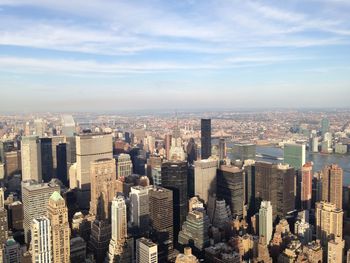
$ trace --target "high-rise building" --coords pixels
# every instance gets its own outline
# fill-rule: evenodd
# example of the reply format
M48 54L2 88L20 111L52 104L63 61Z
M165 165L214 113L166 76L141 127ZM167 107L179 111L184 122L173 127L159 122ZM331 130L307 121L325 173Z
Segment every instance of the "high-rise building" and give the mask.
M72 116L70 115L63 115L61 120L62 122L62 134L66 136L66 137L70 137L74 136L75 130L75 122Z
M34 122L35 135L39 137L43 137L45 132L45 125L43 120L41 119L35 119Z
M136 240L136 263L157 263L158 261L158 253L157 244L154 243L150 240L146 238L142 237L142 238Z
M57 160L56 178L60 180L66 187L69 187L68 180L68 176L67 157L67 144L65 143L61 143L56 146Z
M226 156L226 143L224 138L220 138L219 141L219 160L223 160Z
M284 165L278 164L276 167L276 172L275 179L277 183L276 194L276 214L282 218L286 216L290 212L295 211L295 190L294 186L295 180L295 169L288 165Z
M225 200L230 207L232 214L235 219L237 217L242 218L243 216L244 194L244 183L243 178L244 180L243 172L240 168L233 166L221 165L218 170L217 179L217 197Z
M22 181L31 180L35 180L40 183L42 180L41 156L40 142L39 137L35 136L29 136L27 137L22 137L21 146L21 157L22 177Z
M4 188L0 187L0 208L4 208L5 199L4 194Z
M32 220L36 218L40 217L46 214L49 200L50 196L56 191L60 191L60 186L53 182L47 183L38 183L34 181L29 181L25 182L22 182L22 191L23 213L23 225L26 243L29 244L30 238L30 232Z
M307 209L307 210L311 209L312 193L312 180L313 176L312 169L313 165L311 162L307 162L307 163L303 165L301 172L301 205L303 209Z
M196 161L195 164L195 170L194 174L195 178L195 196L199 196L200 200L201 198L207 205L209 195L216 193L216 176L218 165L218 161L213 159L201 159L203 160Z
M253 160L246 160L244 163L243 167L244 173L245 196L245 204L247 208L247 215L249 218L255 214L256 213L255 200L255 161Z
M8 222L7 211L4 207L0 207L0 253L4 247L3 245L4 245L8 238Z
M116 168L117 175L117 179L120 179L118 180L125 178L129 176L133 173L133 167L131 159L129 154L125 154L121 153L123 154L119 154L116 159L116 163L117 169Z
M40 144L41 158L41 162L42 178L44 182L48 182L54 177L53 166L53 160L52 143L52 139L50 138L40 138Z
M199 251L206 247L209 243L208 229L209 227L209 218L206 213L205 209L197 209L189 212L185 222L182 226L182 230L179 232L178 243L184 245L188 245L193 241L193 244Z
M13 151L7 152L6 151L4 155L5 157L5 175L6 177L10 177L14 175L15 174L19 174L21 169L21 151L15 150Z
M211 155L211 119L201 119L201 159L208 159Z
M332 203L321 201L323 202L316 203L316 238L321 240L321 244L326 247L328 240L333 239L338 236L342 238L343 232L343 210L336 207L336 205Z
M20 244L13 239L13 237L11 237L5 242L4 247L4 262L7 263L20 263L21 261L21 251Z
M52 235L52 248L53 262L59 262L66 263L70 262L70 228L68 220L68 210L65 201L59 193L59 192L55 191L49 199L48 204L48 212L47 210L48 217L51 222Z
M73 262L85 262L86 256L86 243L85 241L82 237L78 236L77 236L70 239L70 261Z
M329 132L330 123L328 119L327 118L323 118L321 121L321 133L323 137L325 134L325 133Z
M173 132L173 134L171 140L171 146L169 152L169 156L167 156L167 159L170 161L185 161L186 159L186 154L183 147L182 142L182 140L180 130L177 122L177 124Z
M99 159L91 163L91 190L90 213L100 220L110 219L110 211L111 203L114 197L116 192L115 187L116 170L115 159Z
M255 144L247 143L241 143L237 144L234 144L232 148L232 152L234 160L235 159L240 160L243 162L246 160L255 160L256 158L256 146Z
M213 210L214 211L210 214L209 215L213 226L223 229L227 223L229 223L232 219L232 217L230 207L231 206L227 205L224 199L220 200L215 200L215 204Z
M139 186L133 186L135 187L131 187L131 191L129 195L130 200L131 204L131 217L130 215L132 226L136 228L138 233L143 233L148 232L149 222L149 200L148 189L147 187Z
M199 261L192 253L192 249L190 247L186 247L185 249L184 247L184 253L182 254L183 253L178 254L176 258L175 263L199 263Z
M165 137L165 145L166 157L169 161L170 157L170 151L172 139L172 135L170 134L166 134Z
M111 226L108 222L107 220L101 220L95 219L97 220L94 220L91 226L91 232L89 244L89 248L91 252L93 252L96 262L103 262L106 258L107 252L111 237Z
M112 202L111 215L111 221L112 233L109 245L108 256L108 263L121 262L127 262L132 254L131 247L128 241L127 236L128 236L127 231L127 212L126 207L125 200L123 196L119 196L114 198Z
M269 243L272 237L273 226L272 209L273 209L270 201L262 201L261 204L259 212L259 234L260 238L264 238L266 244L270 244Z
M318 146L319 142L318 141L318 136L317 138L316 136L312 138L312 144L311 142L312 148L312 152L316 153L320 150L318 150Z
M35 219L33 219L31 227L32 242L32 262L39 263L49 263L53 262L52 253L52 247L51 228L51 224L48 218L43 216Z
M181 226L186 219L188 208L187 185L187 162L164 162L161 169L162 177L162 186L169 189L173 191L174 227L175 241L177 240L177 236L180 230Z
M76 159L77 165L76 170L77 174L76 175L77 185L80 191L78 193L78 201L80 208L88 208L90 199L91 167L91 163L100 159L113 159L112 134L80 134L76 136Z
M343 238L338 236L328 242L328 246L327 261L329 263L342 263L344 262L343 259L345 243L346 242L342 239Z
M53 177L56 178L58 177L57 170L57 146L60 144L65 143L65 141L66 141L64 136L53 136L52 138L51 136L52 157L53 173Z
M343 176L343 169L337 165L336 164L332 164L332 165L325 166L322 171L321 178L322 176L322 200L325 201L335 204L337 208L341 209L342 207L342 198Z
M187 156L187 160L189 164L193 164L197 159L197 146L193 138L190 138L189 142L188 143L186 148Z
M173 239L174 235L173 222L173 192L168 189L160 187L154 187L149 190L150 215L150 219L154 237L158 243L158 252L159 260L164 260L165 262L167 256L171 255L173 251Z
M305 163L306 161L306 148L305 144L285 144L284 147L284 163L289 165L295 168L295 170L300 170Z
M10 227L13 231L18 230L23 230L23 206L22 202L18 201L15 201L7 205L8 215L9 223L8 221L9 229Z

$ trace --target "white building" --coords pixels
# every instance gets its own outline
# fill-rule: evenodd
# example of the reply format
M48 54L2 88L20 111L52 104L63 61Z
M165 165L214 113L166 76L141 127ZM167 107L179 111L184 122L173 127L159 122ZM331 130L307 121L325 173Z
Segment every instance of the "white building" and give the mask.
M53 262L52 259L52 250L51 229L51 225L50 220L46 217L42 217L33 219L31 227L32 245L32 263L49 263Z
M22 177L22 181L30 180L34 180L41 183L42 179L41 153L40 141L38 136L28 136L26 137L22 137L21 146L21 157Z
M136 241L136 263L157 263L158 261L158 253L157 244L153 243L152 241L143 237L137 240Z
M262 201L261 204L259 211L259 236L265 238L266 244L270 244L269 243L272 237L273 227L272 208L272 206L270 201Z
M129 196L131 203L131 221L132 225L137 227L141 232L146 231L147 231L149 223L149 202L148 189L147 187L137 186L133 186L135 187L131 187L131 191L129 195Z

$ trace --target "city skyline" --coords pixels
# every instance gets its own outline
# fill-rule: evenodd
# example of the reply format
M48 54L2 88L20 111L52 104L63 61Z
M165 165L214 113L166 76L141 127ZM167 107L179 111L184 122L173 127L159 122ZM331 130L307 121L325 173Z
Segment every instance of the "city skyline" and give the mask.
M262 108L320 107L331 108L348 106L346 99L349 94L350 74L350 24L348 20L349 2L341 0L283 1L283 3L275 1L161 1L91 1L87 4L83 1L50 3L42 0L23 1L19 0L0 0L0 81L2 100L0 112L15 111L81 111L151 109L196 109L205 107L209 109Z

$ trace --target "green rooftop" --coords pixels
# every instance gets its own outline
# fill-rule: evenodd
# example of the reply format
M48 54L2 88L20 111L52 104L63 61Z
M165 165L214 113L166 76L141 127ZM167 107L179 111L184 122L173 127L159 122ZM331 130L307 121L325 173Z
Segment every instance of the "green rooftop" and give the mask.
M59 192L55 191L55 193L54 191L50 198L51 199L55 201L63 200L63 199Z

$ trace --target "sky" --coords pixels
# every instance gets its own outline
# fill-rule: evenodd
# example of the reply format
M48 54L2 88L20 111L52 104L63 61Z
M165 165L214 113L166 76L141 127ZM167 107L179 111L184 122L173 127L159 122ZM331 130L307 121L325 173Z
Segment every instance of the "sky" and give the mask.
M0 111L90 111L148 109L202 109L268 108L349 107L350 87L350 0L278 0L274 1L230 0L121 0L62 0L58 1L36 0L0 0Z

